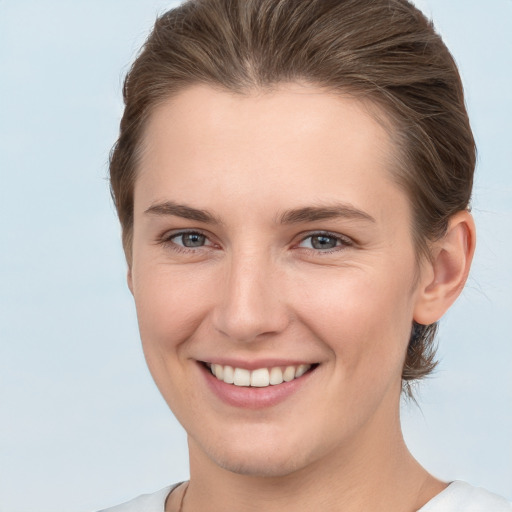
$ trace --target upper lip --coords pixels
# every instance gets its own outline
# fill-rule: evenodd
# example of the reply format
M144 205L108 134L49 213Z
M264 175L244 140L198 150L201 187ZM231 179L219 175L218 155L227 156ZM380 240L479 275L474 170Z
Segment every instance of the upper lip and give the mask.
M318 361L311 361L296 359L279 359L273 358L251 359L242 359L216 357L209 359L203 359L199 361L208 364L218 364L224 366L230 366L234 368L238 368L250 370L254 370L262 368L284 367L291 366L297 366L305 364L313 365L314 364L318 364Z

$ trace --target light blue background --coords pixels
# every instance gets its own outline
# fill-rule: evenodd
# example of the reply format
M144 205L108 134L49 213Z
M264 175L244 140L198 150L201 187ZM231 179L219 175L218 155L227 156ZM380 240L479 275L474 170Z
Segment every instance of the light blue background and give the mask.
M101 508L188 477L185 435L160 397L146 369L140 347L132 301L125 283L125 264L119 240L119 230L108 192L106 164L122 110L120 89L123 75L158 13L174 3L154 0L0 0L0 512L72 512ZM429 470L445 480L464 479L512 499L512 268L512 98L512 2L508 0L417 0L432 18L460 65L479 151L474 207L480 237L474 268L464 294L442 323L439 351L442 361L436 376L421 386L420 407L404 406L404 431L412 451Z

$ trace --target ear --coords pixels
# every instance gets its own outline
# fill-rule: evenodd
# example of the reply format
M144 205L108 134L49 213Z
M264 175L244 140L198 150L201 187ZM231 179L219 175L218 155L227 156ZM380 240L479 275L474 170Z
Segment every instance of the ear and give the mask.
M468 276L475 248L476 234L474 221L469 211L461 211L454 215L450 220L446 234L431 246L432 259L425 262L422 268L417 300L414 311L414 320L420 324L427 325L438 321L458 297L464 286Z
M132 271L131 266L129 266L127 272L127 284L129 289L133 296L133 286Z

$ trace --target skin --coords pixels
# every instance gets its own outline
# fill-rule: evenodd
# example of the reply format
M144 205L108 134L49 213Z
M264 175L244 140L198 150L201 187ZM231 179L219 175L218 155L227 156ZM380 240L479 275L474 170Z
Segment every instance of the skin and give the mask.
M474 248L474 225L467 211L453 217L446 236L432 246L432 260L418 265L412 237L410 200L393 181L391 172L396 156L388 134L358 101L299 84L285 84L272 91L237 95L203 86L190 87L156 108L147 126L135 189L133 255L127 280L135 299L144 352L153 377L167 403L188 433L191 477L184 510L276 510L415 511L447 485L430 476L409 454L402 437L399 418L401 373L413 319L424 324L434 322L447 310L464 285ZM272 407L250 410L225 404L206 387L201 362L223 356L246 360L291 358L320 364L295 394ZM303 218L283 223L283 212L306 208L342 206L341 214L320 219ZM181 205L211 213L210 220L184 218L181 210L161 208L163 204ZM205 235L203 246L184 248L183 229ZM178 510L183 487L168 497L167 511ZM319 249L311 244L327 232L331 249Z

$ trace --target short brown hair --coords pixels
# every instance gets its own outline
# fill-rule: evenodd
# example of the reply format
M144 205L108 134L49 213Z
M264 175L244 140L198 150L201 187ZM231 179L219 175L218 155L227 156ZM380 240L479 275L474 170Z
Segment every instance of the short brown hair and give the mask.
M133 195L140 141L147 120L154 107L191 84L204 84L239 93L257 89L267 89L284 82L302 81L322 87L332 92L348 93L369 101L385 112L400 158L393 175L410 199L413 211L413 235L419 254L428 255L428 243L444 235L451 216L469 206L476 155L475 145L464 103L463 89L455 62L430 21L407 0L189 0L157 19L154 28L126 77L123 91L125 108L120 127L120 135L111 153L110 164L111 189L121 224L124 250L129 264L131 260L133 217ZM404 389L410 393L409 381L428 375L436 365L434 341L437 324L421 325L414 322L402 375Z

